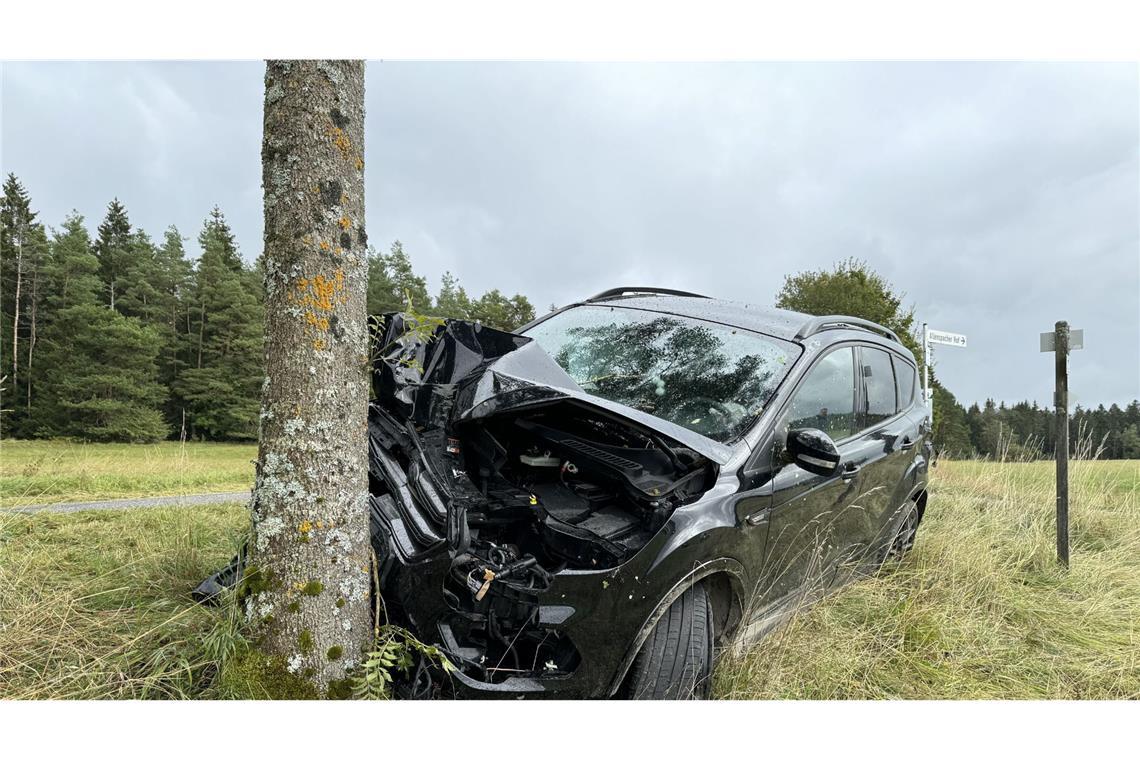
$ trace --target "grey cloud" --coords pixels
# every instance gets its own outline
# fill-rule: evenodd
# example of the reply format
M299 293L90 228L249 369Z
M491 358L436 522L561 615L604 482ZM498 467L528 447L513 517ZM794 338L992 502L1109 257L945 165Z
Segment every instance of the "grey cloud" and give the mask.
M944 349L938 357L940 373L962 400L1034 398L1047 404L1051 394L1050 356L1037 354L1037 334L1061 317L1086 330L1086 350L1073 356L1073 397L1087 405L1140 396L1140 83L1133 65L1051 64L493 64L371 63L368 76L367 179L369 236L379 248L399 237L433 283L449 268L471 292L493 287L527 293L540 310L620 283L673 285L770 304L788 272L824 267L849 256L864 258L899 288L933 326L969 334L969 350ZM112 195L122 198L134 220L155 235L172 222L191 238L214 202L225 210L249 259L260 249L259 139L262 64L248 63L4 64L3 169L22 176L45 220L56 224L75 205L94 227Z

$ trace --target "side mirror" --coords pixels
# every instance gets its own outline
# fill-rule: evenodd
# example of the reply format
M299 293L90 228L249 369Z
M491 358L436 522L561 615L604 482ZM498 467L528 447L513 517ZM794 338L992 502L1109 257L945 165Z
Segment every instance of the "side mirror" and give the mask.
M811 427L789 431L787 439L786 452L789 460L801 468L814 474L826 476L834 474L839 468L840 454L833 440L823 431Z

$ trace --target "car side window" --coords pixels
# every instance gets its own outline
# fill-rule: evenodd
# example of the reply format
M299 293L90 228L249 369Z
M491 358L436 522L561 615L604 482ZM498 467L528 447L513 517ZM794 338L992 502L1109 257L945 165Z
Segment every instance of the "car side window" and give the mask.
M898 389L899 411L907 410L912 405L916 381L916 369L896 356L892 355Z
M887 352L879 349L864 346L860 350L865 404L862 427L870 427L893 416L897 410L896 387L891 358Z
M810 370L796 391L792 401L789 425L790 429L815 428L823 431L837 441L850 436L856 431L854 401L855 392L854 363L851 348L842 348L826 354Z

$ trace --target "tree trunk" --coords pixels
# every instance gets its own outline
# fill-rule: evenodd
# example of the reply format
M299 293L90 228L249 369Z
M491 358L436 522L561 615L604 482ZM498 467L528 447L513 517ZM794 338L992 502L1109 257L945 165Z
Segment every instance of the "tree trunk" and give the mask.
M200 325L197 348L197 368L201 369L202 367L203 346L204 334L204 328L206 317L206 311L205 309L204 296L199 295L203 298L201 305L200 314Z
M266 307L264 352L267 378L263 384L258 471L255 493L246 615L260 629L264 650L315 686L318 694L336 693L371 640L367 458L368 354L363 160L364 68L363 61L269 61L266 68L263 135L264 244Z
M26 405L27 410L30 414L32 408L32 389L34 378L33 368L34 350L37 339L37 318L39 269L42 265L42 258L36 261L31 277L30 315L30 325L27 352L26 379L27 384Z
M17 243L16 262L16 274L14 304L13 329L12 360L12 376L13 390L18 393L18 366L19 362L18 333L20 314L22 277L23 271L23 232L21 232Z

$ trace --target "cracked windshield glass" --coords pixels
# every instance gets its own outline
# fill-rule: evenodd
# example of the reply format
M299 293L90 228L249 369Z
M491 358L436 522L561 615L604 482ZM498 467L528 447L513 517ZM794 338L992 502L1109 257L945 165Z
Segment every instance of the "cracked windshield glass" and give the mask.
M526 331L588 393L647 412L723 443L742 434L764 407L794 359L794 345L742 329L694 319L618 307L579 306L556 315Z

